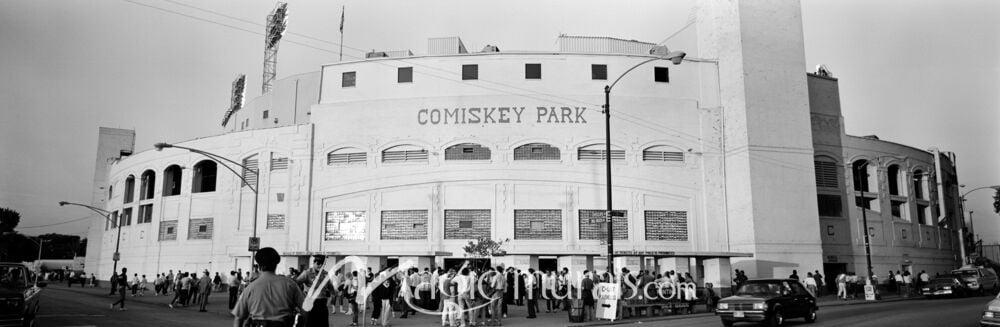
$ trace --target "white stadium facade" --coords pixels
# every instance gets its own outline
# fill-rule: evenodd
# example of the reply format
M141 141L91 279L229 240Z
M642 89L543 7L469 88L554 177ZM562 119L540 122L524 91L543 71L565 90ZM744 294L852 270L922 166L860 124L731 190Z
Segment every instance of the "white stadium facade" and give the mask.
M360 256L374 268L414 259L420 267L447 265L465 257L461 246L478 237L507 240L506 254L491 261L521 267L603 270L607 267L604 216L606 202L604 88L628 69L650 58L654 44L603 37L560 36L557 51L511 53L492 46L470 53L457 37L430 39L426 55L402 51L372 52L368 59L323 65L320 71L279 79L272 89L233 114L222 134L184 141L164 140L180 146L213 153L259 171L259 176L228 163L175 147L133 153L134 131L101 128L92 205L111 211L115 224L96 217L90 231L86 270L109 277L120 227L120 267L149 275L170 270L226 272L251 266L247 240L254 235L283 255L281 268L306 266L310 255ZM836 80L825 71L806 73L798 2L703 2L692 15L695 22L666 44L689 55L680 65L657 59L626 74L610 92L613 206L623 216L613 218L615 268L689 271L700 281L728 287L734 269L745 270L750 277L785 277L793 271L820 271L829 277L843 271L865 272L864 207L875 274L902 269L944 271L960 264L958 229L962 221L953 154L844 134Z

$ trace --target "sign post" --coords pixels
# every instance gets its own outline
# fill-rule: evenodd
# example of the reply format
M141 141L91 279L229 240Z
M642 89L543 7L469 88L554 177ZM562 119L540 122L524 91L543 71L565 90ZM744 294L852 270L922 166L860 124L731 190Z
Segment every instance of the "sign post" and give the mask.
M113 257L113 261L119 261L120 259L120 253L118 252L114 252Z

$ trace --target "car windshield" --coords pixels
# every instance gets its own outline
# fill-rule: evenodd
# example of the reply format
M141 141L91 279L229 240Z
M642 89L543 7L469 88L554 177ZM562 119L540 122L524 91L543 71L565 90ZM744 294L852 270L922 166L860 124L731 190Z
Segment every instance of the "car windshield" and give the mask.
M24 288L27 284L27 280L25 270L23 267L13 266L0 266L0 288Z
M748 283L741 285L735 294L737 295L752 296L778 296L781 294L782 286L777 283L760 282L756 283Z

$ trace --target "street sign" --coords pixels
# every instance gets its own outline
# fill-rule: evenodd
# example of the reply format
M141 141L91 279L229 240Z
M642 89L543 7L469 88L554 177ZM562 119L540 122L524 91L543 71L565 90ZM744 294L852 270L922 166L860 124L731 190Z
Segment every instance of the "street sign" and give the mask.
M115 252L113 255L113 261L119 261L120 259L120 254L119 252Z
M611 211L611 217L625 217L625 212L621 211Z
M597 319L605 319L614 321L617 317L617 307L620 291L619 284L615 283L598 283L597 288L598 295L595 316L596 314Z
M865 299L869 301L872 301L876 300L875 291L875 289L873 285L867 284L869 285L864 285Z
M258 237L250 237L249 240L248 251L254 252L259 250L260 248L260 238Z

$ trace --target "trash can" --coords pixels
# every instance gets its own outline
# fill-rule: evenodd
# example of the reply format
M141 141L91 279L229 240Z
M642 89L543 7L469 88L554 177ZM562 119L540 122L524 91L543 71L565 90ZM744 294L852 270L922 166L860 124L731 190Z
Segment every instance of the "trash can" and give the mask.
M583 309L583 299L572 299L568 302L570 302L570 309L568 312L570 322L584 322Z

